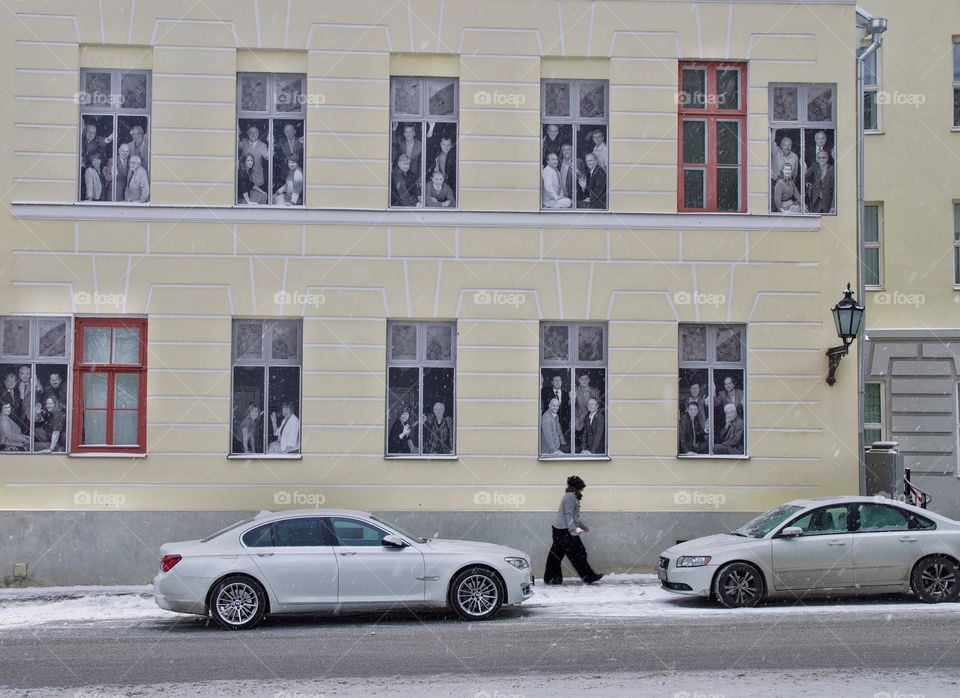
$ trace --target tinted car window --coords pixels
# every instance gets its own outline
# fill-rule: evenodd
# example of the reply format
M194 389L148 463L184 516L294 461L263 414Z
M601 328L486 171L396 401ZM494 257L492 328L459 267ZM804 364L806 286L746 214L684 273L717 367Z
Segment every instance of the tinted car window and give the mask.
M358 520L345 518L332 518L331 521L340 546L382 546L382 540L386 533L378 528Z
M935 529L937 525L933 521L917 514L910 513L908 516L908 527L913 530Z
M895 507L877 504L861 504L859 508L860 520L859 531L863 532L876 531L889 531L908 530L909 526L907 513Z
M848 532L848 517L846 505L836 505L828 507L822 507L811 511L788 524L792 527L799 527L803 529L803 536L843 533Z
M242 543L248 547L268 547L273 546L273 539L272 534L273 528L273 524L267 524L246 532L242 537Z
M324 546L329 544L321 518L299 518L279 521L273 523L274 529L273 533L275 545L281 547Z
M762 538L773 530L784 521L791 516L803 508L796 505L782 505L756 517L746 524L735 531L735 533L754 538Z

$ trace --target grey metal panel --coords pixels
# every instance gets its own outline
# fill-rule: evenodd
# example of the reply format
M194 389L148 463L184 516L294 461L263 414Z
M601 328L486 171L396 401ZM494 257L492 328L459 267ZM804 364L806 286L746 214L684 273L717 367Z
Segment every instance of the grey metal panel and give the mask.
M948 377L953 375L953 362L940 359L913 360L893 359L891 362L891 374L895 376L946 376Z
M952 437L956 424L954 417L950 415L919 414L907 415L898 415L894 414L891 418L891 431L896 434L918 432L947 434Z
M907 358L915 358L920 354L916 342L880 342L872 341L868 343L872 348L872 359L870 363L870 376L880 377L888 374L890 361L894 358L900 357Z
M889 440L898 442L902 451L920 451L930 453L948 453L954 450L956 443L956 438L954 434L916 434L895 432L890 435Z
M949 358L955 361L960 354L960 343L953 341L948 341L944 342L926 342L922 344L922 356L926 358Z
M941 377L925 378L895 378L890 380L890 388L891 396L895 399L898 394L952 395L954 391L954 381Z
M911 469L915 473L930 473L953 474L956 470L956 458L953 452L934 454L920 454L908 452L904 452L904 466Z
M954 401L952 396L946 395L916 396L911 396L897 395L895 402L890 408L899 413L930 413L951 414L954 408Z
M933 500L930 506L931 510L955 519L960 519L960 481L954 475L928 475L911 473L911 479L914 484L932 495Z

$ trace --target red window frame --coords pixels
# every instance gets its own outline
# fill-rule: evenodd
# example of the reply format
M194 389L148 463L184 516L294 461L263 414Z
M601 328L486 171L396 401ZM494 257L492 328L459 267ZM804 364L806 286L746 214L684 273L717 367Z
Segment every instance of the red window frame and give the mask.
M146 453L147 323L146 318L88 318L76 318L74 326L74 342L75 354L73 372L74 387L72 411L74 419L71 440L72 453L118 453L141 454ZM106 436L109 442L113 437L113 423L116 410L114 406L114 391L117 374L138 374L138 400L137 445L82 444L84 394L84 374L107 374ZM86 363L84 355L83 330L90 327L111 328L138 328L140 333L138 364ZM113 343L111 334L110 350L112 359Z
M742 213L747 211L747 139L746 135L747 121L747 63L741 62L681 61L678 65L678 138L677 206L679 212L699 212ZM717 187L716 134L718 121L739 121L740 145L739 170L739 208L735 211L717 210ZM683 159L683 130L684 120L694 118L706 122L706 163L685 163ZM740 96L739 109L720 109L717 96L717 70L735 68L740 71L739 90ZM684 203L684 171L687 165L705 170L705 208L687 208ZM699 68L706 70L706 87L704 108L693 108L683 98L683 69Z

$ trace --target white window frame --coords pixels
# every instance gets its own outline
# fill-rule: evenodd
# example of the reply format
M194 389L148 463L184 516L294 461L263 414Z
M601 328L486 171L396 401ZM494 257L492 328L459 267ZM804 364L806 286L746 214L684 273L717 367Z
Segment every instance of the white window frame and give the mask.
M881 68L881 61L880 59L882 47L876 50L866 61L873 61L874 65L875 83L867 83L866 68L864 64L864 81L863 85L864 97L864 104L866 104L868 94L873 94L874 111L876 118L876 124L875 128L868 128L864 114L864 133L869 135L872 134L879 134L883 132L882 113L879 94L882 81Z
M877 385L879 390L880 414L880 422L865 422L863 426L864 430L864 448L870 448L873 443L866 443L866 429L872 429L880 431L880 441L886 440L886 429L885 424L886 406L885 383L881 381L866 381L865 385Z
M873 207L877 209L877 240L868 242L864 234L864 249L877 249L878 253L877 284L865 284L865 291L882 291L884 288L884 257L883 253L884 227L884 208L882 202L865 202L864 207L867 208Z

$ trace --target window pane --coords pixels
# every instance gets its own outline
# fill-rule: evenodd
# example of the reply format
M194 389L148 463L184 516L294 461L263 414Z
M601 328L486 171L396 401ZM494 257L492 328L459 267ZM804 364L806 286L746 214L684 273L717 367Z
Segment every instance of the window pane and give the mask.
M735 164L739 163L740 157L740 135L739 122L735 121L717 121L717 162L724 164Z
M571 84L566 82L546 82L543 84L544 94L544 117L570 117L570 90Z
M417 358L417 325L413 324L401 324L395 323L391 325L391 346L390 361L415 361Z
M39 342L39 355L42 357L66 357L66 350L67 321L56 319L41 319L38 320Z
M322 546L326 544L322 519L318 518L300 518L280 521L274 523L274 536L277 547L307 547Z
M448 325L426 325L426 334L425 361L451 361L453 350L453 328Z
M881 388L883 386L879 383L865 383L864 388L864 422L870 424L878 424L882 422L881 405Z
M716 327L716 361L720 362L739 363L743 361L742 350L743 343L742 328Z
M422 127L421 123L400 122L394 124L394 128L391 183L391 205L401 207L415 207L422 204L421 176L422 142Z
M248 359L253 360L263 358L263 323L257 322L244 322L242 323L237 323L235 353L237 359Z
M113 423L113 445L137 445L137 434L138 412L135 410L119 410L114 412Z
M571 438L572 408L570 394L573 386L571 370L566 368L543 368L541 372L541 397L539 435L539 455L556 455L569 454L571 450Z
M265 112L267 108L267 74L247 74L240 77L240 88L241 92L240 101L240 111L248 111Z
M85 72L84 77L84 93L82 96L81 106L88 106L96 108L106 108L115 106L112 98L111 75L109 72Z
M146 135L148 131L148 119L144 116L119 116L118 121L117 137L118 149L117 167L127 169L126 180L123 186L123 194L122 198L112 176L113 160L104 161L108 166L104 175L109 195L105 199L111 196L129 203L145 203L150 201L149 160L149 149ZM120 162L125 158L125 164Z
M706 96L706 70L701 68L684 68L682 71L682 86L680 98L680 106L684 109L701 109L705 108Z
M880 429L870 428L864 428L864 443L868 448L874 443L882 440L882 433Z
M864 93L864 128L867 130L878 130L878 124L876 98L877 93L869 91Z
M387 440L387 453L397 455L404 454L419 453L419 430L421 419L419 392L419 368L407 368L391 367L388 369L387 422L389 428Z
M960 43L956 42L953 45L953 77L954 81L960 82Z
M264 411L264 387L265 367L243 367L237 366L233 368L232 419L233 430L231 453L264 453L263 431L266 418Z
M607 209L607 174L609 170L609 148L607 142L606 126L598 125L584 125L577 128L577 163L574 169L572 161L563 173L568 178L564 185L570 184L569 179L573 178L572 170L576 169L576 208Z
M435 116L454 116L456 112L456 98L455 81L451 80L447 80L439 81L431 80L427 82L428 102L428 115Z
M114 407L117 409L135 409L138 407L139 385L139 375L130 373L119 373L115 375L114 390Z
M586 362L604 361L604 327L596 326L582 326L578 328L578 361Z
M954 115L954 127L960 127L960 88L954 88L954 100L953 98L954 107L953 111Z
M456 208L456 187L457 165L456 159L457 125L453 123L442 123L436 123L426 142L426 159L427 171L425 177L424 188L426 192L425 203L426 207Z
M293 120L273 119L273 140L274 144L273 161L273 178L274 188L273 203L277 205L304 205L304 123L302 119Z
M960 241L960 204L954 204L953 208L954 214L954 218L955 240Z
M268 524L246 532L242 538L243 544L249 547L273 547L273 532L274 524Z
M542 347L542 361L566 361L570 357L569 340L569 326L565 325L548 325L544 327Z
M267 453L299 453L301 425L299 417L300 409L300 367L270 367L268 375L268 406L271 438Z
M64 364L37 364L35 368L37 385L36 392L39 396L38 402L46 409L48 399L53 398L56 404L64 411L68 410L67 389L68 365Z
M893 507L875 504L862 504L860 508L860 531L883 530L901 530L905 531L909 528L906 516L899 510Z
M85 445L97 445L106 444L106 410L87 410L85 409L83 413L83 432L81 442Z
M586 455L606 453L604 414L603 408L605 401L604 397L606 390L606 373L604 369L576 369L576 386L574 390L574 421L576 453L586 454Z
M6 356L23 356L25 357L30 355L30 320L26 318L21 318L7 317L2 320L2 354Z
M864 241L868 243L875 242L879 242L879 207L875 205L866 205L864 208Z
M705 208L705 174L704 170L694 169L684 169L684 207L690 209Z
M740 207L739 168L718 168L717 173L717 209L723 211L737 211Z
M706 454L709 449L709 438L708 429L710 422L710 413L711 401L709 393L708 369L680 369L679 374L679 392L680 400L678 412L678 454ZM680 329L699 330L705 335L705 326L682 328Z
M113 329L113 364L140 364L140 328L136 327L117 327Z
M420 80L416 78L393 78L393 113L400 114L417 115L421 114Z
M340 518L330 518L340 546L381 546L384 533L379 529L357 520Z
M284 77L278 76L275 79L275 108L277 112L302 112L304 109L303 84L303 78L299 76Z
M796 87L790 86L777 86L773 88L773 121L797 121L799 117L798 108L798 91Z
M833 121L833 86L821 87L809 86L807 94L808 101L807 106L807 120L815 122L829 122Z
M864 283L868 286L880 286L879 269L879 264L880 250L876 247L868 247L864 249Z
M239 140L238 151L239 160L238 187L238 201L263 204L268 203L269 187L268 179L270 152L266 141L269 137L269 119L239 119L238 124L238 136Z
M143 73L125 73L121 75L121 82L120 86L121 92L121 101L120 106L126 110L135 110L146 109L147 105L147 76Z
M0 364L0 373L3 377L2 396L0 402L2 409L0 416L0 451L25 451L30 449L30 433L34 403L30 366L16 363ZM24 381L20 379L22 373Z
M453 454L455 445L454 402L454 368L424 368L423 373L423 402L425 413L428 407L429 411L424 415L423 436L423 454Z
M271 342L272 358L276 360L295 360L299 357L300 343L300 325L297 323L285 322L272 323L271 330L272 340Z
M735 110L740 108L740 73L739 69L731 68L718 68L716 72L717 76L717 108Z
M702 325L681 325L680 330L680 361L707 361L707 342L706 327Z
M877 85L877 62L878 52L875 51L863 61L863 80L865 85L870 86Z
M732 404L736 409L737 415L742 418L744 413L743 370L724 370L713 370L714 380L713 392L715 397L716 414L714 418L714 423L718 430L723 426L725 405Z
M80 188L80 197L82 201L103 201L107 199L107 194L104 176L104 168L112 157L113 147L112 142L107 142L106 138L114 139L114 117L110 115L86 115L82 116L82 128L80 150L80 170L79 174Z
M104 373L83 373L83 404L84 408L98 409L106 409L107 405L107 395L108 375Z
M806 147L804 155L807 168L805 175L805 200L807 213L829 214L835 212L835 173L833 160L835 131L831 129L824 130L805 130Z
M702 163L706 162L706 122L685 120L683 123L683 159L684 163Z
M110 363L110 352L111 330L109 327L83 327L83 359L84 363Z
M602 118L606 115L605 94L605 87L604 83L580 83L580 116L586 118Z

